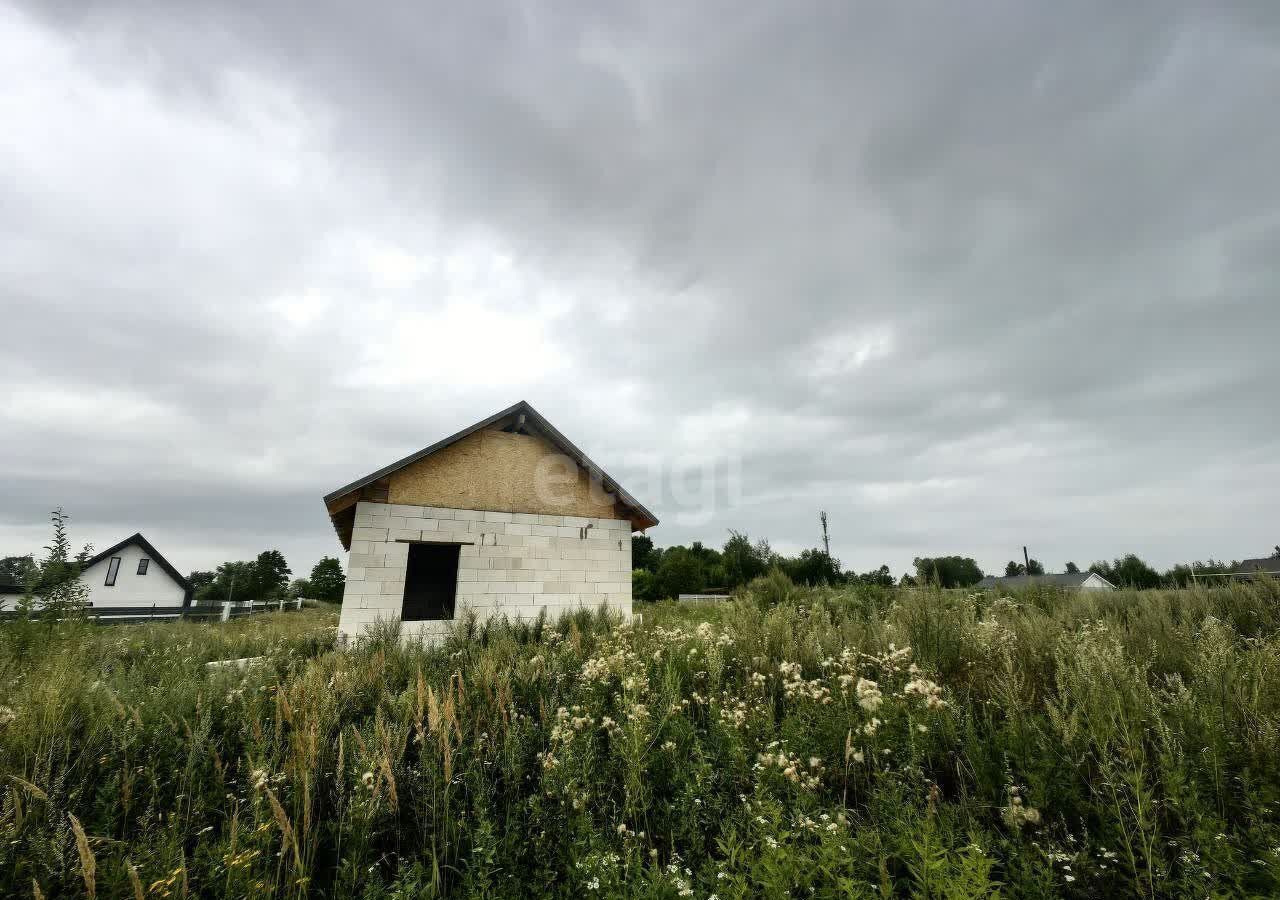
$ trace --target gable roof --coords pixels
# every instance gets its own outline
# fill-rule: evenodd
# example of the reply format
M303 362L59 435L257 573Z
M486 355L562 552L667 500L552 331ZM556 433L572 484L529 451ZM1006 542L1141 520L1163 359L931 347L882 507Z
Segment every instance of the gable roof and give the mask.
M1079 588L1096 573L1089 571L1074 573L1051 573L1042 575L994 576L985 576L976 587L983 588L1008 587L1019 587L1038 584L1067 588ZM1098 579L1112 587L1111 583L1098 574Z
M520 401L456 433L350 483L326 495L324 501L332 519L342 510L334 508L337 503L389 476L477 432L494 427L514 427L533 432L543 437L564 454L568 456L593 479L599 480L606 491L614 495L617 503L628 511L634 527L642 529L658 524L657 518L607 473L561 433L544 417L526 401Z
M185 577L155 549L153 545L140 533L135 533L109 548L100 552L83 563L81 571L85 570L99 562L110 557L127 546L136 545L143 549L153 561L185 590L189 598L192 590L191 586Z
M1252 575L1259 571L1271 574L1280 574L1280 557L1271 556L1266 558L1246 559L1231 569L1229 574L1236 575Z

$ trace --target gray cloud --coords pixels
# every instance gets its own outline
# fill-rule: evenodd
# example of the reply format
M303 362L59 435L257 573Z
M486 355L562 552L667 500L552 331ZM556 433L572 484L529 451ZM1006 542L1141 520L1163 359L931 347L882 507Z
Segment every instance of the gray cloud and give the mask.
M1280 439L1274 408L1280 262L1280 126L1280 17L1260 4L825 5L656 4L619 11L597 4L441 5L101 3L0 5L0 111L16 139L0 146L0 298L9 337L0 356L0 550L38 547L45 509L60 502L77 514L77 537L106 543L141 527L185 569L279 545L300 570L337 547L318 499L325 491L522 397L530 400L665 518L656 541L717 540L732 526L794 549L816 542L816 509L829 509L845 565L906 567L915 554L963 552L994 568L1027 543L1052 566L1135 550L1163 566L1192 556L1256 555L1272 545ZM678 474L740 465L741 500L707 504Z

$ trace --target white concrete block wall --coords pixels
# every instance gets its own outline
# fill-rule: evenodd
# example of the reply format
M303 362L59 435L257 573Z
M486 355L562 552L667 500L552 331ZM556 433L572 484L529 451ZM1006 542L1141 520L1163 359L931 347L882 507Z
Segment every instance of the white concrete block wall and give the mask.
M631 574L631 523L627 520L527 514L361 502L357 504L339 632L352 639L378 620L399 620L402 609L409 542L452 543L460 546L454 620L470 608L481 621L491 617L532 620L544 609L550 619L580 608L594 609L604 605L628 618L632 611ZM447 632L448 621L403 622L402 636L429 640Z

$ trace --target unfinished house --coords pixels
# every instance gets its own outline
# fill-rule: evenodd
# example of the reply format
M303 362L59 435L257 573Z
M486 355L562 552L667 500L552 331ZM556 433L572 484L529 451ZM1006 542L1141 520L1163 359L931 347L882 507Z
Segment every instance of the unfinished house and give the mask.
M631 533L657 524L657 519L526 402L521 402L325 496L324 501L343 547L350 552L339 635L356 638L378 621L400 620L402 637L430 641L445 634L451 622L469 610L479 619L501 616L529 621L544 610L551 619L575 609L605 606L628 617L631 612Z

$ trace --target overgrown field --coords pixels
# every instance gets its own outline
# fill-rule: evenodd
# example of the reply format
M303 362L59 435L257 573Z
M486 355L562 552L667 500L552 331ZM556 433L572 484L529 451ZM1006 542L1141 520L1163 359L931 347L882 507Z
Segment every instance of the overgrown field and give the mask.
M442 649L401 648L385 634L348 653L331 650L336 614L314 611L217 625L113 627L5 625L0 634L0 896L200 897L770 897L1274 897L1280 893L1280 588L1274 583L1194 591L1000 597L931 592L798 590L778 576L755 582L738 601L715 607L642 607L643 621L624 626L597 615L462 635ZM208 660L262 655L265 662L244 671L207 672Z

